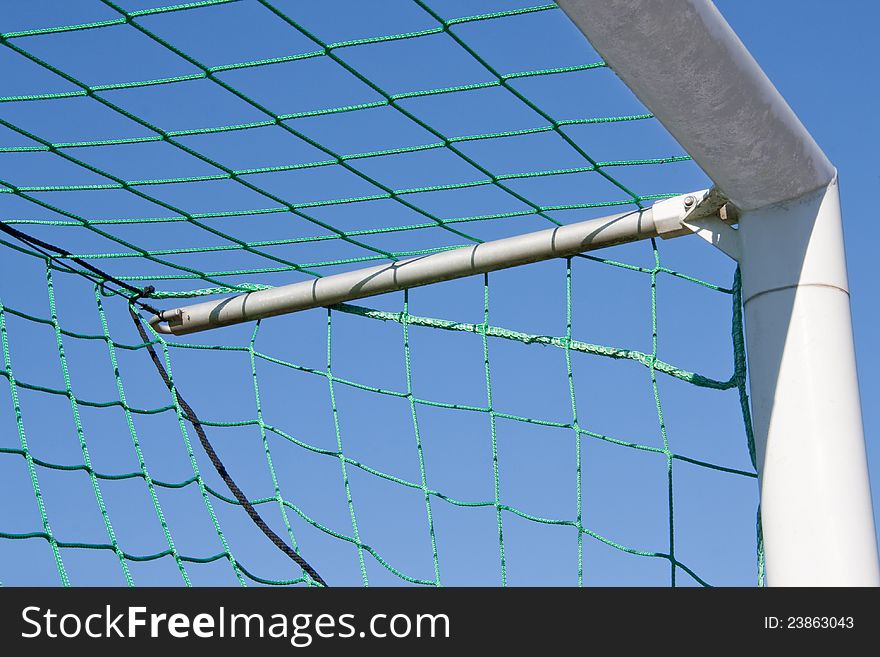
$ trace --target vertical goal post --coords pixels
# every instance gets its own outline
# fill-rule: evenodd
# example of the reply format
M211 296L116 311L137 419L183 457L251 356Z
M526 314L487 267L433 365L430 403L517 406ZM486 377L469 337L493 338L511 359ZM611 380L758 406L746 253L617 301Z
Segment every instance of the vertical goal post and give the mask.
M557 0L559 4L613 70L679 142L715 184L711 193L697 192L657 202L652 209L616 215L333 276L164 311L150 320L159 332L181 334L482 273L640 239L697 233L740 262L752 408L761 491L761 513L768 585L880 585L880 576L857 379L836 170L710 0Z
M836 170L713 4L707 0L560 0L559 4L609 64L740 211L741 260L753 419L761 485L761 507L768 585L879 585L880 578L855 360Z

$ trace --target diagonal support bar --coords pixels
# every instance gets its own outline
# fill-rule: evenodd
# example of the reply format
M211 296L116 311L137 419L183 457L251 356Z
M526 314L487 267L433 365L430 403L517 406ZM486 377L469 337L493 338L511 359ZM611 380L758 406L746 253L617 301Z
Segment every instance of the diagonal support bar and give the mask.
M560 257L567 257L595 249L658 236L651 208L617 214L530 233L316 279L164 311L149 320L154 329L161 333L180 335L313 308L498 270Z
M160 333L180 335L348 301L561 257L568 257L604 247L660 236L670 237L670 226L685 227L675 235L712 230L683 224L687 217L698 214L700 222L721 221L720 212L731 222L735 216L729 205L707 206L703 202L695 208L686 204L683 199L710 198L716 203L721 197L705 191L656 202L652 208L616 214L558 227L353 271L164 311L149 320L154 329Z
M737 213L716 190L704 190L655 202L651 208L612 215L428 255L220 299L163 311L148 321L160 333L181 335L348 301L561 257L568 257L596 249L660 236L665 238L695 233L717 246L736 259L736 231L727 224L736 222ZM722 227L734 235L721 233Z

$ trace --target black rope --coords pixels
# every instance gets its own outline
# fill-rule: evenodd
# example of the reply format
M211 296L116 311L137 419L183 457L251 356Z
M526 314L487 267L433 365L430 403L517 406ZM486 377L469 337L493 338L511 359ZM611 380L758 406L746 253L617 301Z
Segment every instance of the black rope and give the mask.
M131 301L137 301L139 306L158 315L160 311L145 303L138 300L151 294L156 290L151 286L143 289L134 286L113 276L77 257L67 250L34 237L0 221L0 231L5 233L33 247L52 251L65 258L70 260L98 276L102 279L101 285L108 281L136 295ZM47 257L54 260L58 257L41 251Z
M317 583L326 587L326 583L312 566L269 527L229 474L209 440L200 421L192 408L183 398L173 384L138 316L129 304L129 313L137 331L163 381L171 394L175 396L186 417L196 432L203 448L217 472L238 502L244 509L259 529L283 552ZM77 257L65 249L31 236L0 221L0 230L18 240L38 249L53 251L60 256L72 261L101 278L100 285L108 281L134 294L128 299L130 304L134 304L154 314L161 312L141 300L156 292L152 285L141 289L126 283ZM53 261L58 257L51 254L42 253ZM86 276L82 272L71 271Z
M162 364L146 332L134 311L129 308L132 319L139 334L145 345L156 368L169 391L174 395L197 434L204 450L216 470L236 499L246 511L258 528L281 550L286 554L306 572L310 577L323 586L328 585L308 562L283 541L265 522L229 474L207 437L202 425L192 408L173 385L165 368Z

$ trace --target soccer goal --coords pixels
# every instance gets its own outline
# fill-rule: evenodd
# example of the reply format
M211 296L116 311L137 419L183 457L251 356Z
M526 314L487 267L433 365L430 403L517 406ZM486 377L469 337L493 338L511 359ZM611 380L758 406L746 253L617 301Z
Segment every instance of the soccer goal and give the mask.
M151 585L877 585L880 579L856 373L835 169L709 0L561 0L543 5L511 0L333 0L206 0L166 6L139 0L6 8L0 41L4 81L0 99L0 374L0 584Z

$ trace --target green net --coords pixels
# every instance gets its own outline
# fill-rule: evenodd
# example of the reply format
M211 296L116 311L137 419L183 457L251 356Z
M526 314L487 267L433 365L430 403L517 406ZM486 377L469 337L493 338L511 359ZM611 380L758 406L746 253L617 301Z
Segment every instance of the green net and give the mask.
M113 281L156 288L149 302L250 291L597 216L607 207L636 208L701 185L700 173L614 78L553 5L396 1L383 8L317 3L217 0L143 9L103 0L88 8L20 18L21 28L0 35L13 93L0 97L0 221L70 252L72 259L4 236L0 329L6 390L2 399L4 510L0 515L0 579L5 583L253 583L279 585L316 583L260 536L205 459L177 393L189 400L230 471L267 522L331 584L593 583L740 584L742 571L763 578L754 520L756 491L737 271L701 248L683 246L670 256L707 273L691 275L663 260L657 242L618 248L606 257L585 256L280 318L183 339L150 334L173 384L165 391L128 316L130 294ZM726 577L727 562L746 563L715 545L691 559L700 543L735 516L739 536L749 508L751 531L735 546L750 563ZM667 403L698 390L714 396L708 410L680 423L681 449L665 418ZM715 359L703 375L667 356L692 346L709 314L715 337L700 348ZM660 154L600 160L593 150L648 143ZM648 539L628 528L646 498L652 533ZM623 335L592 328L617 312L625 316ZM694 302L663 313L658 303L676 292ZM617 464L643 458L617 490ZM679 347L664 351L660 326L682 337ZM691 500L706 494L705 508L679 502L685 483ZM599 416L608 413L624 427L606 429ZM648 400L650 425L632 408ZM589 477L615 492L604 499Z

